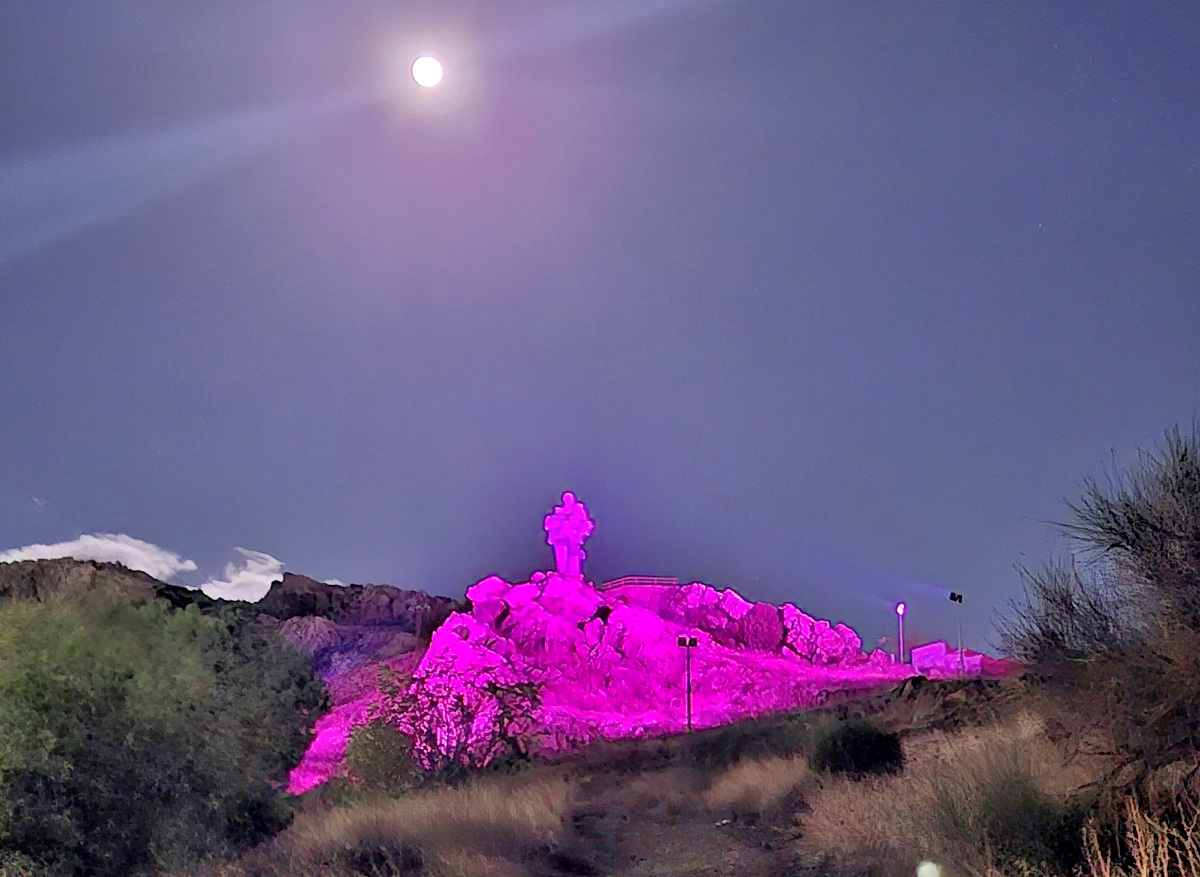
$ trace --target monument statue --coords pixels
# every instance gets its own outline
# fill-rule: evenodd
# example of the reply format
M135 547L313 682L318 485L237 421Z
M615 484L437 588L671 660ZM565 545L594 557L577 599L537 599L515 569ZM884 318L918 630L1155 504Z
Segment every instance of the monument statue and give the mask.
M562 494L561 505L555 507L552 513L545 517L544 525L547 535L547 543L553 547L555 555L555 563L558 573L565 576L582 577L582 563L586 556L582 546L584 541L592 534L595 525L582 502L578 501L572 492L567 491Z

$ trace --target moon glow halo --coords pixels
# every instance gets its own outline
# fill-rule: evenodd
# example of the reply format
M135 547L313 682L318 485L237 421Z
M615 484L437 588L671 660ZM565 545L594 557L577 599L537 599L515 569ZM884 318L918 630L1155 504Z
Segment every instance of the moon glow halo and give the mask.
M432 88L436 86L442 81L444 74L442 64L435 58L427 55L419 57L413 62L411 70L414 81L419 85L426 88Z

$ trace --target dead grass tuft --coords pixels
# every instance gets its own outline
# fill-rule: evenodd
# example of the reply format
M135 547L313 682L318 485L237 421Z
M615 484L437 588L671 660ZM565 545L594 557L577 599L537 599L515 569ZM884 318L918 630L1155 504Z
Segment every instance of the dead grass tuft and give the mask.
M803 756L788 757L774 757L741 761L719 774L703 795L704 804L710 812L740 816L760 815L771 812L783 803L811 774L807 761Z
M496 777L460 787L448 787L417 793L399 799L377 798L321 813L303 813L289 829L244 873L272 877L287 875L410 875L424 877L457 877L466 873L483 877L523 877L527 872L522 865L556 843L566 829L575 788L558 774L536 780Z
M1088 865L1094 877L1174 877L1200 874L1200 808L1193 804L1188 807L1181 824L1176 826L1169 825L1145 812L1133 798L1127 802L1124 821L1130 864L1128 868L1118 864L1102 849L1097 826L1091 823L1085 831Z
M704 785L703 776L689 767L675 766L661 770L634 776L623 783L617 794L606 799L603 803L608 807L625 811L635 811L655 817L671 819L696 812L698 808L698 800Z

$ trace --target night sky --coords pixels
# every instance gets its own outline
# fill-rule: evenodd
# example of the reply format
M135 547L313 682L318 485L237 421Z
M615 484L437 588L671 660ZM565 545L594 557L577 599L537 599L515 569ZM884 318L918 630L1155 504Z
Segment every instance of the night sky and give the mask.
M910 601L910 640L954 635L949 589L964 591L968 645L987 646L994 608L1020 593L1014 567L1071 547L1053 531L1078 483L1200 414L1200 3L806 3L795 0L524 0L209 2L0 0L0 550L119 533L178 553L178 580L192 584L255 564L350 582L384 582L454 595L492 571L518 581L551 562L540 523L563 489L575 489L598 521L585 569L597 581L633 573L703 580L855 625L870 645L892 630L891 603ZM440 54L448 76L438 91L421 92L404 71L419 48Z

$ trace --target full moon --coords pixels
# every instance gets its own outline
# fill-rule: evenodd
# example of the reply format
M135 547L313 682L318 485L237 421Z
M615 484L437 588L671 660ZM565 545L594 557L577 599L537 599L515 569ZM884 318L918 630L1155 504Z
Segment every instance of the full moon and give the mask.
M412 75L416 83L426 88L432 88L436 86L442 81L444 72L442 65L437 59L429 56L421 56L414 61L412 67Z

